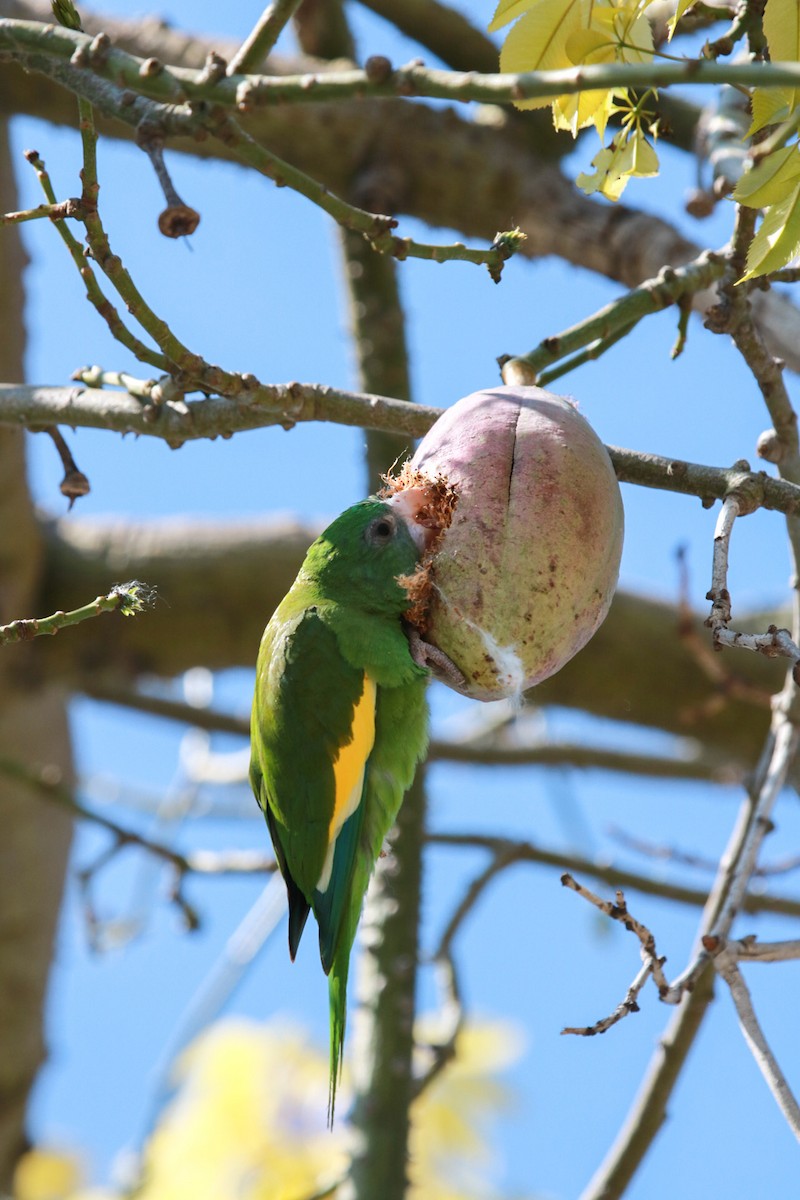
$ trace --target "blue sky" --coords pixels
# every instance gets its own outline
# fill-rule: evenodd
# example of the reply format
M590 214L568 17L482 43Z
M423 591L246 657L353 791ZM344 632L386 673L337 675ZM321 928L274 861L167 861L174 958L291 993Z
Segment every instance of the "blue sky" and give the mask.
M648 995L640 1013L601 1039L560 1038L562 1025L588 1023L615 1006L637 969L639 952L620 928L609 929L550 872L519 866L495 883L467 926L458 948L469 1010L514 1021L526 1030L527 1052L511 1075L520 1103L496 1135L505 1161L504 1187L568 1200L588 1181L621 1121L669 1012ZM157 311L206 358L273 383L297 379L352 387L354 378L333 226L314 206L244 169L167 154L178 191L203 214L191 246L164 241L155 227L161 199L148 161L137 149L103 140L99 153L102 210L111 241ZM125 913L145 886L153 893L145 935L124 948L98 957L90 952L74 885L69 888L48 1016L51 1057L35 1096L34 1132L84 1151L95 1180L107 1179L117 1154L140 1138L152 1100L155 1067L192 997L262 886L258 879L190 882L189 891L206 919L200 933L187 937L150 876L131 855L102 876L97 896L104 913ZM331 425L261 431L172 451L158 441L79 430L68 439L93 488L73 517L251 516L280 511L323 520L363 495L363 433ZM755 438L769 424L755 385L726 341L693 324L683 357L669 361L677 316L671 311L645 321L630 339L562 381L605 442L720 465L755 456ZM646 782L593 773L436 768L430 774L432 828L500 831L586 852L608 848L605 830L612 823L650 838L716 855L727 839L739 799L736 789ZM415 400L441 406L497 380L496 355L528 349L619 295L619 287L552 259L533 263L515 259L496 288L484 270L465 264L403 263L399 274L408 316ZM786 1181L796 1170L792 1141L739 1035L730 1003L722 994L679 1086L670 1121L628 1194L635 1200L690 1195L787 1194ZM83 297L78 277L52 227L37 221L23 227L32 261L27 276L31 336L27 376L35 383L60 384L87 362L147 375L114 343ZM625 486L626 534L621 585L658 597L677 596L676 546L688 546L693 599L700 606L707 589L715 515L690 498ZM163 795L178 784L182 729L80 700L71 706L79 769L96 798L100 779L117 779L129 793ZM230 1010L262 1018L287 1011L307 1022L322 1046L327 1034L326 990L312 942L291 967L281 928L245 979ZM736 525L731 578L735 610L786 601L789 567L779 516L759 512ZM693 161L664 147L660 179L633 183L625 198L672 220L704 245L724 243L732 214L726 204L703 225L684 215L681 200L694 181ZM800 967L790 964L749 970L756 1003L789 1078L800 1076L800 1054L793 1024ZM45 157L59 197L76 194L80 154L76 135L21 118L14 127L23 205L39 203L35 179L20 153L32 145ZM427 857L424 939L428 949L481 856L437 849ZM266 829L243 788L227 797L235 813L191 822L180 836L192 846L265 846ZM174 2L159 11L186 28L240 37L248 31L259 5ZM689 957L696 913L630 897L675 969ZM48 438L30 438L31 479L42 508L63 514L59 466ZM358 6L352 9L360 50L401 61L418 53ZM557 712L551 720L555 733L660 747L660 738ZM239 670L216 681L216 702L242 714L248 710L252 677ZM797 847L800 826L796 797L783 802L770 857ZM470 705L437 687L431 700L438 724L467 715ZM101 834L85 829L76 840L75 865L83 865L104 844ZM770 918L755 926L763 938L793 936L790 924ZM759 1155L719 1152L746 1136ZM462 4L479 24L487 24L492 7ZM132 18L137 7L117 0L103 10ZM569 161L585 165L594 152L588 139ZM425 231L425 240L452 240L449 231ZM514 224L514 213L497 213L498 229ZM422 235L422 227L403 219L401 232ZM434 1001L431 981L423 976L423 999ZM219 751L241 748L230 739L217 739ZM615 860L642 863L613 849Z

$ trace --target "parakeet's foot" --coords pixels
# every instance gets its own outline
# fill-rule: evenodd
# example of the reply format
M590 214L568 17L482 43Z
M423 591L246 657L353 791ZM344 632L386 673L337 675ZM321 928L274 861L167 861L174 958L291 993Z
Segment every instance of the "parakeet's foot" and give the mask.
M458 690L463 689L466 685L465 676L452 660L439 648L425 641L414 626L408 625L407 630L411 655L415 663L424 668L431 670L434 676Z

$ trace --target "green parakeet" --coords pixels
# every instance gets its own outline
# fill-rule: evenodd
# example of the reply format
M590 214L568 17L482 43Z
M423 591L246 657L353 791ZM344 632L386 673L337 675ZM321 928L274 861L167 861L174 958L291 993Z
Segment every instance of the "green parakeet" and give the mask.
M296 580L267 626L259 650L251 729L251 784L265 816L289 899L289 951L293 961L310 909L318 920L321 964L329 979L330 1021L329 1123L333 1121L336 1090L341 1070L345 1030L348 965L365 892L380 850L427 745L426 658L418 638L410 641L402 619L410 599L399 578L413 574L431 532L414 519L414 497L404 493L385 502L371 497L342 513L311 546Z

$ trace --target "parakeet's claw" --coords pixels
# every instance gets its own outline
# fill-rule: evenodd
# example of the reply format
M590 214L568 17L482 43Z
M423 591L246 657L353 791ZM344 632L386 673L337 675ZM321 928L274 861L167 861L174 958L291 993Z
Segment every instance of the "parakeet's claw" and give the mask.
M466 685L466 680L464 675L452 660L439 648L425 641L417 629L409 625L407 631L411 655L414 661L418 666L431 670L434 676L458 690L463 689Z

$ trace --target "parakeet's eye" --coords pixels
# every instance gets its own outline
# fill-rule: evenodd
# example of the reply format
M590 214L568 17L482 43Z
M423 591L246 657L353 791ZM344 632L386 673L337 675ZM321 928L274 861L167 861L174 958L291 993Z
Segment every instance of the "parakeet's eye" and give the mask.
M378 546L386 544L391 541L395 534L396 530L396 523L395 519L392 515L388 514L376 518L370 523L366 530L365 537L368 543L374 545Z

